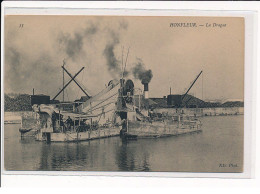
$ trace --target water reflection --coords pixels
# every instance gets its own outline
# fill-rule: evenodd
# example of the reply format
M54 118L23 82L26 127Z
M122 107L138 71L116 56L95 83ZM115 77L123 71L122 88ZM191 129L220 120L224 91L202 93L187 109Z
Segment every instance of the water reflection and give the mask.
M28 137L24 138L26 137L21 137L19 140L19 142L21 145L26 144L31 144L36 140L32 137Z
M82 164L83 166L84 162L86 166L93 166L94 162L98 159L97 152L97 150L88 143L87 144L75 143L44 143L42 147L40 157L41 155L41 162L38 170L72 170L73 168L77 169L77 165Z
M133 148L132 145L136 143L135 141L131 140L122 140L121 146L119 147L117 152L116 155L116 163L120 171L150 171L149 164L149 155L148 150L144 152L140 152L140 150L139 149L135 149L135 145Z
M150 159L149 154L149 150L145 151L136 148L138 142L132 141L123 141L119 138L116 138L97 140L87 142L71 143L51 143L39 142L41 145L40 161L37 170L43 171L48 170L66 170L64 171L73 170L81 170L83 169L87 171L99 170L112 171L150 171L149 163ZM23 144L28 141L22 140Z
M62 171L176 171L219 172L219 163L237 163L239 167L231 170L240 172L243 166L243 116L229 116L225 117L211 117L203 118L203 133L174 137L155 139L142 139L126 141L116 137L90 141L74 143L50 143L35 141L33 137L21 139L19 131L19 125L5 125L4 138L4 165L6 170L17 170Z

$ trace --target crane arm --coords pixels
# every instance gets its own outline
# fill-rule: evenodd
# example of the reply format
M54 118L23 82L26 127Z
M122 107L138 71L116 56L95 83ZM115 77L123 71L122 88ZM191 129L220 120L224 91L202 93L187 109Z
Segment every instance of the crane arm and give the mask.
M191 85L184 95L183 94L182 100L185 98L188 93L195 83L202 73L204 71L201 71Z

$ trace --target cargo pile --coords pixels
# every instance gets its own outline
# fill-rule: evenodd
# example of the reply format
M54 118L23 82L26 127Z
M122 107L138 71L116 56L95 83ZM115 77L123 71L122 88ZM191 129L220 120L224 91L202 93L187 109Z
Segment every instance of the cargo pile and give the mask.
M32 109L30 99L30 95L26 94L19 94L12 96L14 95L5 94L5 99L4 99L5 104L4 109L6 111L31 111Z

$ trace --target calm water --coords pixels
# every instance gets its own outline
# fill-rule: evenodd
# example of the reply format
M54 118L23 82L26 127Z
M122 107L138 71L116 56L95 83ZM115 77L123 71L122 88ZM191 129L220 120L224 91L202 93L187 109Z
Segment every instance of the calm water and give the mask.
M243 165L243 116L219 116L215 117L205 117L201 119L203 124L203 132L175 137L171 137L154 139L143 139L124 142L118 137L109 138L77 143L53 143L37 142L32 138L28 138L21 140L19 131L18 130L20 125L5 124L4 135L4 165L6 170L62 171L182 171L205 172L241 172ZM220 164L230 164L237 165L237 167L219 167Z

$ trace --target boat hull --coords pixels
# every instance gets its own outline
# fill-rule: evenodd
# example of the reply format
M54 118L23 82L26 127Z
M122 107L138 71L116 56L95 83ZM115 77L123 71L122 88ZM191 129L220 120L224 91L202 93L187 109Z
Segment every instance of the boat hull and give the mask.
M114 127L116 128L106 128L98 130L92 131L82 132L76 133L78 132L55 133L51 132L51 133L40 132L36 134L36 140L40 141L59 142L69 142L86 141L91 140L104 138L116 136L119 136L120 132L120 128L118 127L119 128Z
M168 124L163 122L150 122L152 123L146 122L129 122L128 124L128 128L127 132L124 133L124 137L128 139L147 138L157 138L161 137L178 136L178 135L194 133L202 131L201 126L201 124L196 122L187 124L183 124L175 123Z

